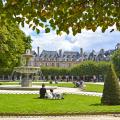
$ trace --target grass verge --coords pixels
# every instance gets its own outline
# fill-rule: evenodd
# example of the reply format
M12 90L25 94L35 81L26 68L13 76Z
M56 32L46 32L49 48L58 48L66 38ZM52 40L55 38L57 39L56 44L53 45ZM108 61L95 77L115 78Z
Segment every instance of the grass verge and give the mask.
M104 85L95 84L91 84L87 83L85 88L84 91L91 92L97 92L102 93L103 91L103 89Z
M65 87L73 88L74 86L74 84L70 82L71 83L67 82L69 83L65 82L67 83L61 83L63 82L56 84L44 83L48 86L52 86ZM0 85L20 85L20 83L18 82L0 82ZM43 82L34 82L31 84L36 85L40 85L41 87L42 83Z

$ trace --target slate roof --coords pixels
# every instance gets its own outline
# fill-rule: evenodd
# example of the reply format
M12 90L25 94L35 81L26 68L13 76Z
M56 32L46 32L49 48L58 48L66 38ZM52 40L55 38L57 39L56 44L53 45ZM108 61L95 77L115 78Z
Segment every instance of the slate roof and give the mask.
M63 60L64 61L68 60L67 61L71 60L69 61L74 60L72 61L76 60L75 61L87 60L91 59L89 60L109 60L110 56L110 55L117 49L104 51L104 49L102 49L98 52L97 52L93 50L90 52L89 53L85 52L81 55L79 52L71 51L64 51L63 54L61 50L61 56L60 54L60 50L59 52L55 51L51 51L43 50L40 55L41 56L37 56L34 50L33 53L33 54L38 57L39 57L39 61L41 59L43 59L43 60L47 58L48 59L52 60L55 59L61 61ZM119 43L115 46L120 45L120 43Z
M79 52L67 51L64 52L62 57L65 58L71 58L78 59L80 56Z
M101 52L96 53L95 51L92 51L89 53L84 52L82 57L79 52L69 51L64 51L62 55L63 56L59 56L58 52L56 51L51 51L43 50L40 55L39 58L42 59L53 59L57 58L59 60L69 60L67 61L71 60L69 61L74 60L78 61L85 60L90 60L88 59L96 60L94 59L98 60L96 59L100 60L98 59L105 60L106 60L106 57L108 60L108 56L115 50L112 50L104 51L104 54L99 53ZM34 51L33 53L35 54Z
M58 57L58 55L57 51L49 51L43 50L40 55L40 58L54 58Z
M106 55L104 56L107 56L113 53L115 50L108 50L107 51L106 50L104 54Z

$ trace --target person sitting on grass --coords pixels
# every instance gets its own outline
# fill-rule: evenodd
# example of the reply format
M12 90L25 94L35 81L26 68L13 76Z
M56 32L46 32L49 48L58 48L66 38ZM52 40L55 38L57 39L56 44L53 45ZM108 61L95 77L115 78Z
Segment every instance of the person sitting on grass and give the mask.
M39 93L40 94L40 98L43 99L45 98L46 90L44 82L42 85L42 89L41 87Z
M51 99L64 99L63 94L54 93L52 88L51 90L50 88L50 93Z

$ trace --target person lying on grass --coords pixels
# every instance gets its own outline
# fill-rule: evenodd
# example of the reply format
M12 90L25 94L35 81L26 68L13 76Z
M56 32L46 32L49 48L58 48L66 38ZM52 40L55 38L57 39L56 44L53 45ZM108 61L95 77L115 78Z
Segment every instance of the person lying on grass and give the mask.
M50 89L50 93L46 93L46 98L51 99L64 99L63 94L54 93L53 90L54 89Z

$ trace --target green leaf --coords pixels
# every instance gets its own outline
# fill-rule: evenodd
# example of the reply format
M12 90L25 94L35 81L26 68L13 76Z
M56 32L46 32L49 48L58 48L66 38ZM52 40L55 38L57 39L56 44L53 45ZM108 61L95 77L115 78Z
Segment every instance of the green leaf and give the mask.
M24 22L22 20L21 25L23 28L24 26Z
M40 25L43 29L44 25L43 23L39 23L39 27Z
M60 30L58 30L56 32L58 36L60 34Z
M35 30L35 27L37 26L33 26L32 30Z
M41 33L40 32L40 31L37 27L36 30L37 34Z
M106 29L105 27L102 27L102 32L104 33Z
M47 33L51 32L50 31L50 28L46 28L45 31Z
M42 20L40 21L46 22L46 18L44 17L39 18Z
M33 24L31 24L30 23L29 28L31 28Z

